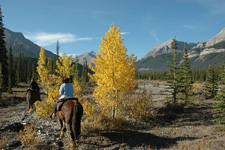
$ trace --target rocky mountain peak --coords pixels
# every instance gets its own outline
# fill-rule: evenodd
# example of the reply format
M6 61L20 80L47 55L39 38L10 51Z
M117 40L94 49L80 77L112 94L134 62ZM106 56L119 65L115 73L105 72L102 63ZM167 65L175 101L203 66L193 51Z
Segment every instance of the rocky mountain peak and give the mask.
M205 46L208 47L209 47L218 43L222 41L225 41L225 28L223 28L220 33L219 33L215 36L207 41Z
M159 55L168 53L172 53L172 49L171 48L173 41L173 39L169 39L169 40L160 45L159 45L154 48L141 59L145 59L151 56L154 57L158 56ZM197 45L194 43L185 43L186 42L181 41L177 41L177 44L178 50L183 50L184 47L184 42L186 45L186 48L189 50L193 48L193 47Z
M96 58L96 53L94 51L90 51L92 52L85 53L81 55L78 56L78 63L83 65L83 63L87 60L88 65L89 64L92 63L92 59ZM74 60L75 62L75 59Z

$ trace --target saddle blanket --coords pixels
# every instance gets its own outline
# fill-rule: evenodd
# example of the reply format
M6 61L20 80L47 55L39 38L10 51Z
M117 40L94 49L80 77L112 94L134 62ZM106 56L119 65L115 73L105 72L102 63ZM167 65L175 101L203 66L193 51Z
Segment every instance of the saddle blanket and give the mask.
M69 100L77 101L78 103L78 98L72 97L67 97L69 98L65 98L61 99L58 103L57 101L57 111L61 111L61 109L64 103Z

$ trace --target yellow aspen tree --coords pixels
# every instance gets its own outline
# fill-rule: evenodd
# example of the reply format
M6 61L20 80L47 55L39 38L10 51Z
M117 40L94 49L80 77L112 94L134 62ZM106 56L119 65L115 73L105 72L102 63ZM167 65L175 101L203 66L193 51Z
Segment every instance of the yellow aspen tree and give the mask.
M37 67L40 78L41 83L45 88L45 90L44 90L47 95L47 99L41 102L39 102L39 101L35 103L36 109L36 115L44 115L42 116L48 115L52 112L53 102L53 98L54 98L59 95L59 90L60 86L62 83L62 78L63 76L67 76L69 77L72 75L73 71L72 60L72 56L70 57L66 57L68 56L64 53L62 57L57 60L57 68L59 68L55 71L59 74L58 75L54 75L51 70L49 70L46 64L45 52L44 48L41 48L40 53L40 57L38 63L39 66ZM51 61L51 60L52 59L48 60Z
M37 70L40 77L40 81L43 86L46 87L47 87L46 85L48 77L48 73L47 73L48 71L46 65L45 49L42 47L41 46L40 52L39 56L40 55L38 62L38 65ZM47 89L44 89L44 92L47 93Z
M115 115L114 109L110 108L115 108L116 112L120 110L121 101L121 97L126 94L131 92L134 87L133 80L134 82L136 63L136 58L134 55L128 56L126 47L122 45L124 40L121 37L120 28L112 24L109 30L106 34L106 38L104 37L101 38L102 42L101 41L100 47L99 54L96 55L96 59L93 60L94 66L90 65L90 67L95 73L89 76L96 82L97 86L94 90L93 96L101 108L103 114L108 114L108 116L111 112L114 119Z
M74 97L78 98L80 102L82 99L82 89L79 81L75 79L74 79L73 83L74 93Z
M59 57L59 60L56 61L56 64L58 69L56 69L56 71L59 75L60 76L62 77L65 76L69 77L73 74L74 70L74 66L72 64L72 55L69 57L67 57L66 53L63 53L62 57Z

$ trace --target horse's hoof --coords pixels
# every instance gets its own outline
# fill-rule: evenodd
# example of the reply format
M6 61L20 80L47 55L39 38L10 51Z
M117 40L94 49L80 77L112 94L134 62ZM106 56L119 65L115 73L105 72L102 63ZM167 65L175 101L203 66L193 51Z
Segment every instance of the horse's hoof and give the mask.
M60 138L63 138L64 136L65 135L60 135Z

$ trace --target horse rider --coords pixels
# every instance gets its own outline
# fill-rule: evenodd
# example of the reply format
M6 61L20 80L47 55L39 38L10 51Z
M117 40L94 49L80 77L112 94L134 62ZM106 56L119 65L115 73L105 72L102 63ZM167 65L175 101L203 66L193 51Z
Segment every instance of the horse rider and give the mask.
M70 78L68 77L63 77L63 84L60 86L59 93L61 96L57 102L53 105L53 111L51 115L50 114L50 118L54 119L56 114L57 109L56 106L57 103L63 101L64 98L71 97L75 97L73 96L74 94L74 89L72 84L70 82L69 84Z
M39 101L40 99L40 89L37 83L34 78L31 79L30 88L34 91L35 91L38 96Z

